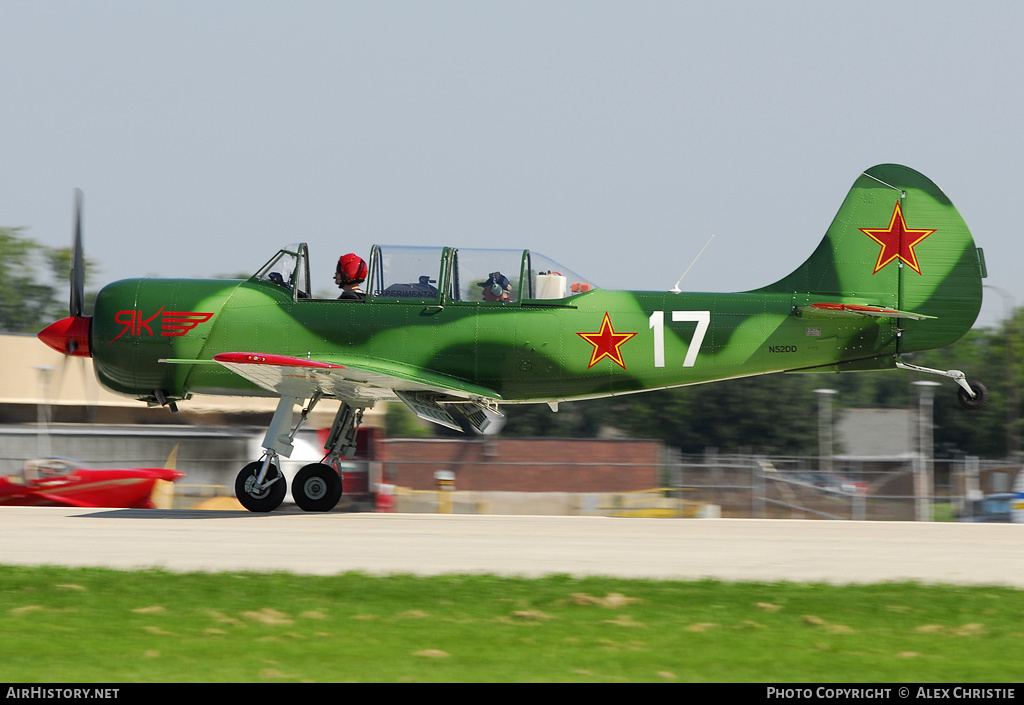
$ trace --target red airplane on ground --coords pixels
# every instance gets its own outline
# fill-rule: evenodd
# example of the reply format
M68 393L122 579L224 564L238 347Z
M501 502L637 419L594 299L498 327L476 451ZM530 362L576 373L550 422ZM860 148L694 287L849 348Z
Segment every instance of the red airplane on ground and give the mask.
M74 461L61 458L27 461L21 474L0 477L0 505L132 508L155 508L153 494L160 481L173 482L186 474L175 470L156 468L96 469L79 467Z

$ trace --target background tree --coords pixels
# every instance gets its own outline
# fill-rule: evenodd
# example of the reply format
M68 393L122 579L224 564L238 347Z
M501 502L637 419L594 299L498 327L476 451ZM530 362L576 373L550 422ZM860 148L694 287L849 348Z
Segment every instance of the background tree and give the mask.
M49 248L24 235L22 228L0 228L0 331L11 333L36 333L51 322L68 315L69 277L71 261L71 248Z
M937 369L959 369L966 372L969 380L979 380L988 388L989 400L985 408L974 411L965 411L957 400L954 389L945 382L935 398L934 413L936 453L940 458L966 454L992 458L1007 457L1007 385L1020 383L1008 376L1006 362L1007 328L1004 324L996 328L983 328L970 331L963 339L948 347L919 354L912 362ZM917 392L911 392L911 404L917 404ZM1019 407L1016 414L1019 419Z
M510 405L502 407L509 419L502 434L514 436L567 436L572 437L621 436L656 438L687 453L701 453L711 446L722 452L752 452L770 454L796 454L817 451L817 399L813 389L821 385L817 375L776 375L769 378L755 377L612 398L560 404L558 413L552 413L546 405Z

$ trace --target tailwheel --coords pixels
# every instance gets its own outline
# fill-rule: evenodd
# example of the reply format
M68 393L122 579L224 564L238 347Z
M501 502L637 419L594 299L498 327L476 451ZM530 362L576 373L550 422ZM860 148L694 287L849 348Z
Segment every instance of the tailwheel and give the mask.
M961 405L966 409L971 410L975 410L983 408L988 403L988 392L986 387L981 383L975 380L969 380L967 383L974 392L973 398L962 386L958 391L958 398Z
M258 479L264 464L262 460L246 464L236 477L235 488L236 497L245 508L252 512L269 512L278 508L284 499L287 492L286 481L276 465L272 464L268 465L266 474L262 483Z
M312 512L328 512L336 506L341 498L343 489L342 480L338 472L328 465L322 464L311 464L305 466L296 474L292 483L292 495L295 502L302 510Z
M958 398L962 407L969 410L977 410L986 406L989 396L987 389L983 384L975 380L967 380L965 374L959 370L951 370L943 371L906 363L901 360L896 360L895 367L928 374L934 374L952 379L959 385Z

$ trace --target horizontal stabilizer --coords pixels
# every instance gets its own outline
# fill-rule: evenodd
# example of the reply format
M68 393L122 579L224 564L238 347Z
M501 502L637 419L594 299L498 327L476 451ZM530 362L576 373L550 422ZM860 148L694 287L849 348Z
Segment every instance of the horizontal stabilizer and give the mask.
M815 303L807 306L801 306L797 309L805 314L818 315L844 315L921 320L933 319L937 317L883 307L840 303Z

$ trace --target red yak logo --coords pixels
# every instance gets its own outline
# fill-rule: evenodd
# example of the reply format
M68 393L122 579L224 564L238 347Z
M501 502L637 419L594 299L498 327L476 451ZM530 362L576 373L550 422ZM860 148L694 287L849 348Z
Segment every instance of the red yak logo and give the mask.
M122 330L111 342L116 341L126 334L133 336L141 336L144 332L150 336L154 335L153 330L150 325L159 315L160 319L160 336L165 337L173 337L182 336L213 317L214 313L210 312L174 312L166 311L162 308L148 318L143 318L143 311L133 310L126 310L118 311L114 317L114 322L123 326Z

